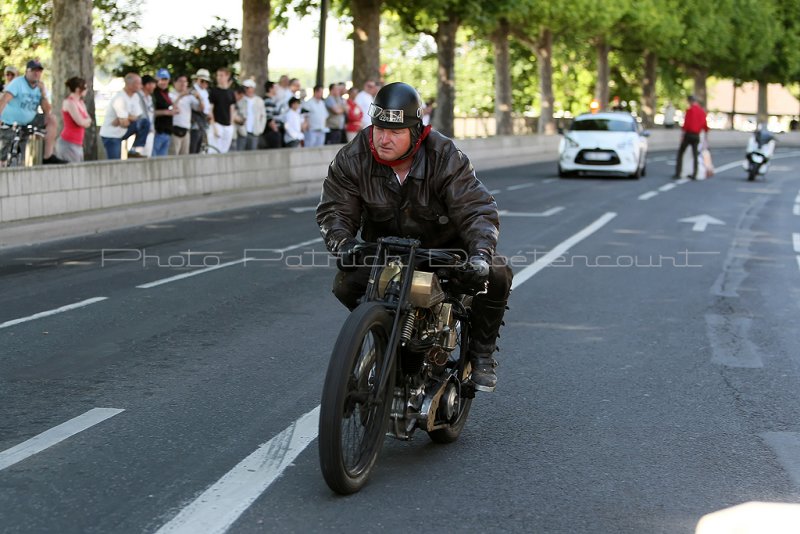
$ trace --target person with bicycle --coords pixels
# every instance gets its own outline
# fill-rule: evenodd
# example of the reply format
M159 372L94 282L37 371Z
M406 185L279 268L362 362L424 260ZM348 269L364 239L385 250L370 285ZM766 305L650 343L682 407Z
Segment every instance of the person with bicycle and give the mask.
M471 379L477 390L492 391L497 381L494 358L495 344L505 311L513 274L505 258L495 253L499 231L499 214L494 198L477 178L469 160L450 139L422 124L423 104L416 90L408 84L397 82L381 87L368 111L372 125L360 131L354 140L340 150L330 164L316 212L316 218L327 248L345 263L353 258L359 230L364 241L373 241L386 236L412 237L420 240L423 248L460 249L471 266L472 282L477 285L487 282L486 291L474 297L471 314L471 341L468 350L473 369ZM334 279L333 293L349 309L354 309L365 292L370 272L370 266L360 266L354 270L340 271Z
M57 125L56 120L52 113L52 107L48 99L45 85L41 80L42 73L44 68L38 60L31 60L27 62L25 75L14 78L5 88L0 101L0 121L3 127L0 132L0 165L4 166L12 143L17 134L14 130L14 126L27 126L31 125L38 129L46 129L43 159L44 164L58 164L66 162L55 156L54 152L57 133ZM22 151L26 140L21 140ZM41 106L42 113L37 112Z

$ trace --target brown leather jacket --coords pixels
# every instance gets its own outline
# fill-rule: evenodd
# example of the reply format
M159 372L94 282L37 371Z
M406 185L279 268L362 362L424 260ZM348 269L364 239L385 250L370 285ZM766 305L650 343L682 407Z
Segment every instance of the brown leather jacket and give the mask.
M336 252L343 239L355 237L360 228L364 241L374 241L383 236L413 237L420 240L424 248L460 248L471 254L482 249L494 254L499 230L499 215L494 198L477 178L469 160L451 140L432 130L414 157L408 176L401 187L391 167L378 163L372 156L368 142L369 128L364 128L352 142L341 149L330 164L316 212L317 221L329 252Z

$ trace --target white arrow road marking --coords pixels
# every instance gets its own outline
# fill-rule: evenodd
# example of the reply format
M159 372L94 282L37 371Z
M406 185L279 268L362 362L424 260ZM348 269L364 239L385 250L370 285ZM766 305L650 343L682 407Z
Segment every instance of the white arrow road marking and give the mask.
M0 329L9 327L18 324L57 314L90 305L102 301L107 300L107 297L96 297L51 310L42 312L26 317L7 321L0 324Z
M263 444L205 491L168 523L158 530L156 534L176 533L181 534L212 533L224 533L238 518L283 472L317 435L320 407L317 406L270 440Z
M290 212L291 211L295 213L302 213L307 212L314 211L318 208L315 206L311 206L309 207L296 207L290 208Z
M506 210L501 210L498 212L500 216L517 217L548 217L560 212L564 210L564 207L555 207L550 209L543 212L513 212Z
M0 452L0 471L26 459L66 439L124 411L120 409L110 408L94 408L77 417L71 419L5 451Z
M692 231L704 232L709 224L720 225L725 225L725 223L715 218L705 214L700 215L681 219L677 222L682 222L693 223Z

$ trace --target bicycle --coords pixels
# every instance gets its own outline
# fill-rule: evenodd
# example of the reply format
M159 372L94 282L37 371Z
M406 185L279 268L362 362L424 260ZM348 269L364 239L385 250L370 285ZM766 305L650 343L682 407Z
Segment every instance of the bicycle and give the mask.
M219 149L208 142L208 130L204 128L200 128L201 133L201 137L199 153L202 154L220 154Z
M0 130L5 131L12 130L13 134L7 154L6 158L4 159L5 167L13 167L24 166L24 158L22 161L22 165L20 165L21 160L24 156L23 151L28 139L33 136L43 138L45 135L45 131L32 124L26 125L20 125L14 123L12 124L1 124Z

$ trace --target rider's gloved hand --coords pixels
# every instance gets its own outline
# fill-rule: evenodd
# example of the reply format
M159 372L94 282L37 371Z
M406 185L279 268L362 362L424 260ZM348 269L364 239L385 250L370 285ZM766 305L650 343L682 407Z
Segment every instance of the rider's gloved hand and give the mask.
M488 278L490 270L491 257L489 253L481 250L470 256L465 273L465 279L464 281L473 286L479 286L485 283Z
M339 244L336 251L337 257L337 268L343 271L351 271L356 269L357 265L357 252L356 248L359 242L356 238L344 238Z

